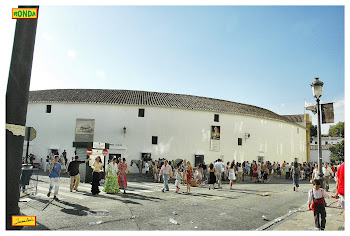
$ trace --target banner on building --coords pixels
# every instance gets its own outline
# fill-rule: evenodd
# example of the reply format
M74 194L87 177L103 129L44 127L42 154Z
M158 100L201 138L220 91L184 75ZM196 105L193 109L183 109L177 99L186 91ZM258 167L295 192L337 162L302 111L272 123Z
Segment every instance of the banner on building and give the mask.
M211 130L210 143L210 151L220 151L220 126L211 126Z
M76 142L93 142L94 136L94 128L95 120L93 119L76 119L75 139Z
M334 123L334 116L333 103L328 103L326 104L321 104L322 124L330 123Z

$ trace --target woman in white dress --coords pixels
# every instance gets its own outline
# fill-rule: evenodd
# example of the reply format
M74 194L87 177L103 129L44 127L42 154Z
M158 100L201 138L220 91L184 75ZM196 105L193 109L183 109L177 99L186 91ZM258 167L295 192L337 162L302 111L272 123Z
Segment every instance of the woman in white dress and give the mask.
M120 191L119 189L118 180L118 171L117 158L114 158L112 162L108 164L108 167L106 177L105 175L106 181L103 191L107 193L116 193Z
M228 178L230 181L230 189L232 189L232 185L234 180L236 180L235 172L234 163L235 162L232 162L230 167L229 170Z

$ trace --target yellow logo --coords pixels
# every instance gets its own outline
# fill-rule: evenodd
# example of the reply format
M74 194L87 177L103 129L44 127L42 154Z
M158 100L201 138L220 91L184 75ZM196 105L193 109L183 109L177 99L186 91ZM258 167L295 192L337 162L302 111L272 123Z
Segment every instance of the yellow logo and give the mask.
M12 216L12 226L36 226L36 216Z
M37 19L38 17L38 9L36 8L12 8L12 19Z

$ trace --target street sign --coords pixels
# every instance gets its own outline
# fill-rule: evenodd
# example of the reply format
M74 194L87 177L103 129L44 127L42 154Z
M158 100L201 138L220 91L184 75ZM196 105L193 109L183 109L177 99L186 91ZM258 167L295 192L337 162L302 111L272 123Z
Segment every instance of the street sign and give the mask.
M36 135L37 131L32 127L26 127L25 134L25 141L31 141L36 138Z
M92 153L92 149L87 149L86 151L87 155L91 155Z
M105 148L102 152L103 155L106 156L108 155L108 150L106 149Z
M105 143L97 142L93 142L93 148L98 149L104 149L105 147Z

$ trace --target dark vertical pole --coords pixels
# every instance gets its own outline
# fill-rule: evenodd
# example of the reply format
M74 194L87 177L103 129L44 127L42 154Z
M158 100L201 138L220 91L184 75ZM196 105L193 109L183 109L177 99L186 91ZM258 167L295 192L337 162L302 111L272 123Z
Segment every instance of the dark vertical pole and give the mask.
M30 81L36 32L37 23L37 19L18 19L16 23L16 27L11 61L7 88L6 97L6 124L25 126L26 120ZM13 215L20 215L20 210L18 205L19 197L19 189L24 138L23 136L16 136L8 130L6 130L6 229L21 229L18 227L11 227L11 220ZM21 6L18 8L39 8L39 6Z
M24 160L27 160L29 152L29 139L31 131L31 127L26 127L26 132L25 141L27 141L26 154L25 158L27 158Z
M323 163L322 159L322 155L321 132L321 112L322 112L320 108L320 100L319 98L316 101L317 103L316 107L317 105L318 124L318 161L319 175L319 179L321 183L321 187L324 188L323 179L323 174L322 163Z

